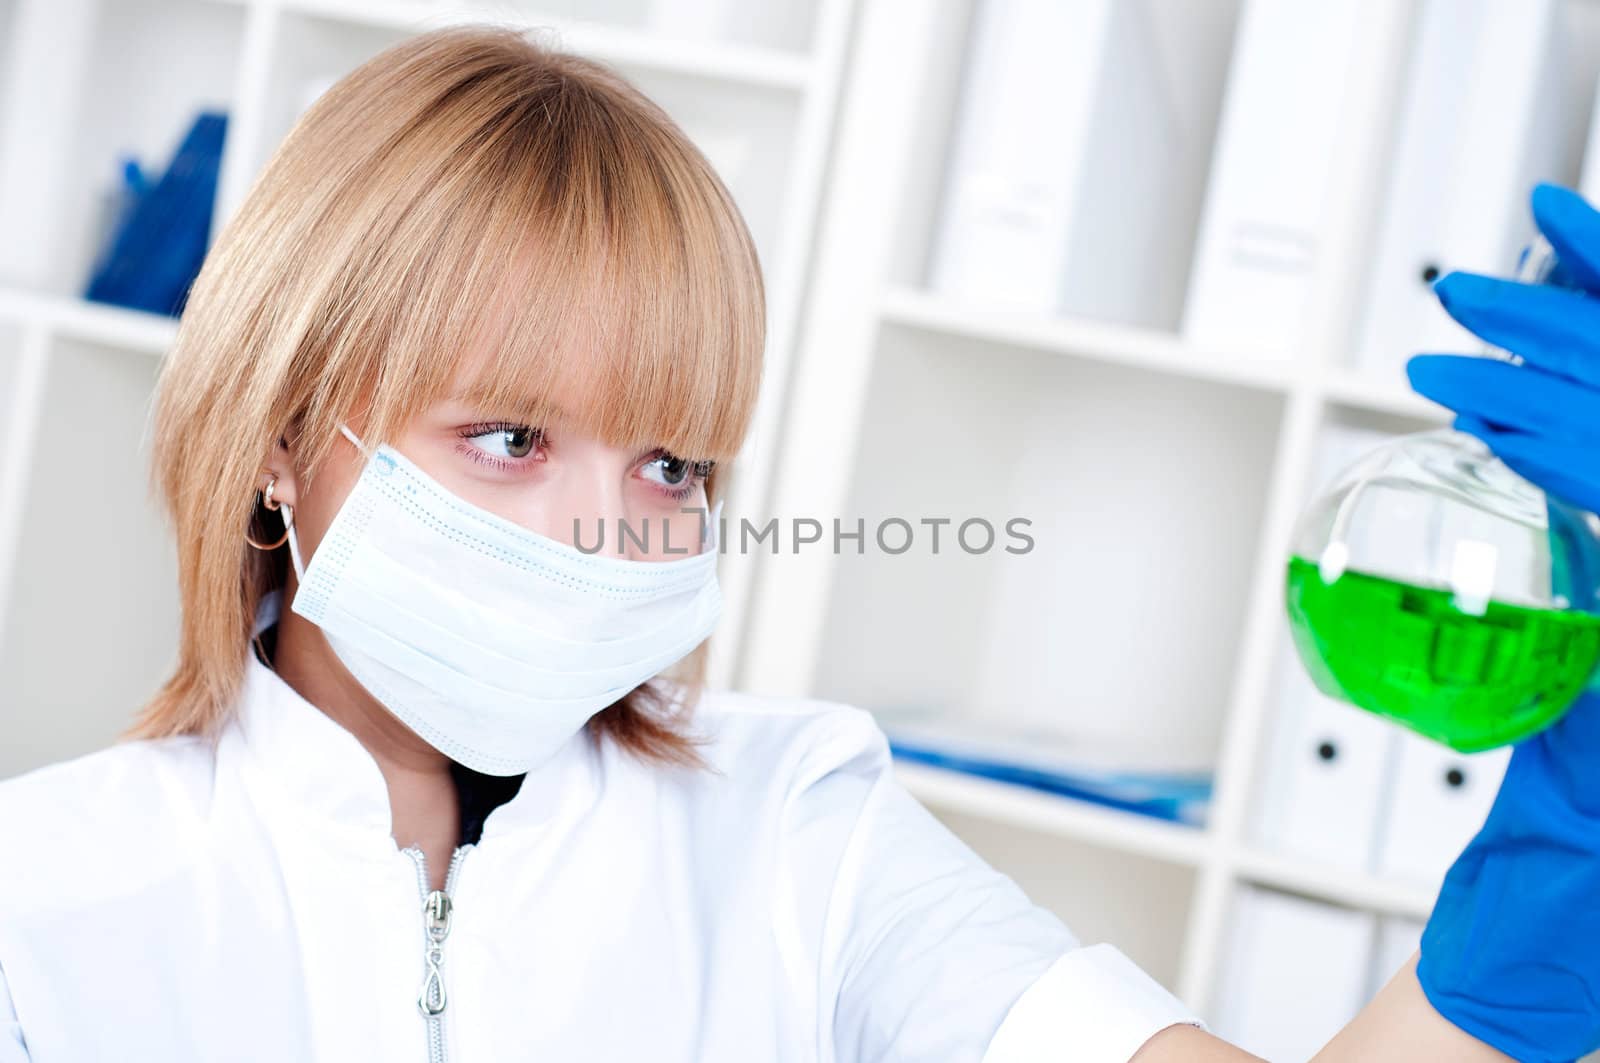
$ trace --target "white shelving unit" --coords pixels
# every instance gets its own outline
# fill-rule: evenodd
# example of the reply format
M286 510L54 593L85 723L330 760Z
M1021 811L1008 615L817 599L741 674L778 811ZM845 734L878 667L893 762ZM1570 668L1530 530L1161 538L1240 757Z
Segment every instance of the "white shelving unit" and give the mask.
M1241 886L1261 885L1399 917L1426 918L1432 890L1282 856L1259 842L1253 819L1275 715L1273 675L1287 649L1282 568L1293 523L1310 494L1316 451L1330 426L1375 424L1396 434L1448 423L1446 412L1411 393L1398 367L1386 377L1357 371L1348 346L1383 183L1414 4L1370 4L1361 61L1345 85L1349 117L1330 186L1336 241L1316 282L1308 345L1264 359L1193 346L1170 324L1156 329L979 308L930 291L928 277L974 5L875 0L862 9L803 335L775 478L774 515L867 520L935 516L1033 519L1033 554L861 556L812 548L764 559L738 682L757 693L812 694L889 712L915 706L975 719L1053 725L1078 737L1150 735L1211 755L1216 791L1206 827L1189 828L922 765L900 764L904 784L1087 940L1110 939L1204 1014L1215 1004L1232 903ZM1209 142L1215 131L1238 0L1205 0L1162 28L1171 47L1216 50L1190 56L1192 119ZM1575 106L1587 112L1595 83L1597 28L1594 5L1571 4L1579 45L1571 84Z
M159 173L197 110L220 108L230 116L212 233L232 215L270 154L314 95L373 54L415 32L468 20L525 26L563 48L613 64L664 107L717 165L753 231L764 268L769 303L767 356L761 406L731 482L725 514L731 522L762 511L817 218L852 19L853 0L782 0L760 5L708 5L670 0L553 0L549 3L376 0L0 0L0 676L0 711L12 740L0 746L0 777L104 745L123 729L173 661L177 627L176 578L163 521L147 497L146 412L157 367L175 335L175 320L88 303L80 297L102 236L104 201L128 152ZM727 613L712 651L712 681L726 684L737 654L754 559L729 554L721 568ZM721 10L715 25L694 14Z
M160 167L199 107L225 107L230 121L214 226L221 226L314 91L408 33L466 19L550 27L567 48L618 65L681 122L725 175L757 238L770 296L768 360L761 407L725 513L756 518L1029 517L1033 554L863 557L817 549L724 559L727 613L713 648L713 680L771 694L817 694L884 711L913 704L988 718L1056 722L1087 735L1155 734L1208 754L1217 792L1207 826L1190 828L928 767L901 765L900 778L976 848L1089 940L1111 940L1204 1013L1213 1001L1235 893L1253 884L1398 916L1425 917L1432 891L1282 856L1259 842L1252 822L1274 719L1273 676L1285 653L1280 566L1326 429L1356 423L1402 432L1445 420L1399 378L1357 373L1347 345L1378 201L1412 0L1373 5L1363 68L1350 71L1351 124L1332 181L1338 242L1317 285L1308 346L1263 359L1187 343L1175 329L1001 313L930 294L926 284L973 0L795 0L723 5L723 32L708 33L674 0L0 0L0 722L0 776L105 744L169 666L177 620L171 552L145 488L144 412L156 369L175 322L80 300L120 154ZM1207 144L1215 130L1239 0L1195 0L1157 29L1193 79L1189 119ZM1571 0L1582 45L1571 92L1592 93L1600 35L1593 0Z

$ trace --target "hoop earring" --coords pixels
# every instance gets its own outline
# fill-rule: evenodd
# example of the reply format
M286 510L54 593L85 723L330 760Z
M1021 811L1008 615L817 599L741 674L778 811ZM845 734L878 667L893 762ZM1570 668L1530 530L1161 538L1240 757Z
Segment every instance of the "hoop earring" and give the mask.
M258 543L246 533L245 538L248 545L258 550L266 551L276 549L287 541L292 523L292 510L290 516L284 520L285 529L282 536L273 543L267 544ZM263 492L263 505L270 511L279 510L282 504L273 500L273 496L278 476L269 472L269 481Z

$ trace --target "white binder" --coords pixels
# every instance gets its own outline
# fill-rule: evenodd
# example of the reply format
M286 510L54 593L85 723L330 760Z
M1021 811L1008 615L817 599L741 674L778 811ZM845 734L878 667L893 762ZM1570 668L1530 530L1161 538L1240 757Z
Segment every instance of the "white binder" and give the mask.
M1422 736L1402 731L1393 792L1387 817L1380 827L1378 870L1383 876L1436 890L1452 861L1482 825L1496 794L1512 750L1508 747L1467 756Z
M1357 2L1307 4L1299 0L1244 0L1182 325L1185 337L1202 345L1264 355L1290 354L1301 340L1310 295L1325 245L1330 191L1350 71L1360 48L1367 5Z
M1286 622L1272 713L1274 719L1263 777L1265 782L1256 806L1256 830L1263 844L1273 850L1356 872L1373 868L1376 831L1391 780L1398 728L1379 717L1322 694L1314 685L1292 645ZM1335 423L1324 427L1313 468L1303 491L1308 501L1357 458L1394 437L1376 430Z
M1171 246L1183 236L1175 217L1186 198L1176 185L1195 178L1183 161L1197 150L1172 94L1173 84L1152 31L1151 0L985 0L977 8L929 280L932 290L964 302L1031 313L1079 315L1134 324L1169 325L1176 319L1184 265Z
M1563 5L1557 0L1422 0L1391 166L1355 347L1361 369L1398 380L1405 359L1420 351L1477 351L1483 344L1445 314L1432 289L1432 281L1454 269L1505 275L1514 268L1518 251L1534 233L1527 197L1537 180L1569 182L1576 174L1574 112L1564 101Z
M1273 1063L1295 1063L1309 1059L1352 1019L1368 999L1375 917L1370 913L1328 905L1256 887L1242 887L1236 898L1213 1028L1219 1036Z
M1290 707L1280 725L1287 734L1274 745L1274 761L1267 774L1268 788L1260 813L1262 840L1275 851L1351 871L1367 871L1373 867L1376 831L1386 803L1398 741L1398 728L1380 717L1318 693L1296 659L1284 661L1288 681L1281 686L1293 692Z

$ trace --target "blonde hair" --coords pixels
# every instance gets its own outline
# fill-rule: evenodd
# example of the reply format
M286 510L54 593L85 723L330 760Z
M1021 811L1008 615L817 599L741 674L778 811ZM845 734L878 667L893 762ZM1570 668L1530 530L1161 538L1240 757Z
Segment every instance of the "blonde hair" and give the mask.
M565 424L619 446L662 446L677 456L718 461L705 490L714 505L753 414L765 335L764 289L755 248L737 207L708 162L670 118L620 75L594 61L551 49L508 27L476 24L423 32L376 55L329 88L297 121L209 252L192 289L159 383L154 410L153 478L177 537L182 618L177 669L143 709L131 737L214 732L228 716L242 682L254 614L263 594L284 583L285 550L263 553L247 547L264 466L281 434L297 430L302 491L330 451L339 422L358 416L370 447L391 439L441 394L478 344L493 344L467 396L515 423L546 424L558 388L588 397L583 409L562 411ZM670 693L659 676L594 717L590 728L642 756L693 763L693 747L666 708ZM704 644L675 673L693 692L704 686Z

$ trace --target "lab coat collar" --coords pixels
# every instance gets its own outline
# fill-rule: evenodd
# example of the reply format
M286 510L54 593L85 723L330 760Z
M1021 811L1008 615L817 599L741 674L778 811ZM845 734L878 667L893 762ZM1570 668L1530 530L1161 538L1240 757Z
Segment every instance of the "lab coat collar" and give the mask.
M282 797L319 819L387 840L392 845L392 817L386 782L375 759L353 734L304 698L251 651L235 720L238 737L253 767L271 780ZM515 797L492 811L485 821L481 840L546 824L560 816L570 815L592 803L599 791L600 757L587 727L576 733L548 760L528 772ZM252 638L276 623L281 610L282 590L273 590L263 597L253 625Z

